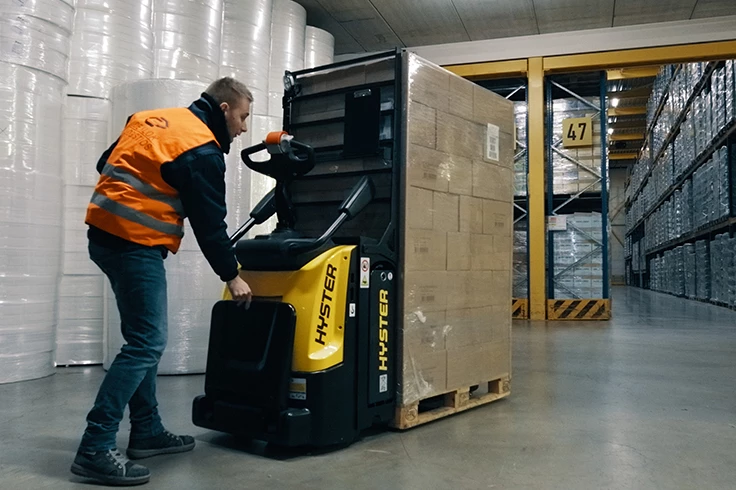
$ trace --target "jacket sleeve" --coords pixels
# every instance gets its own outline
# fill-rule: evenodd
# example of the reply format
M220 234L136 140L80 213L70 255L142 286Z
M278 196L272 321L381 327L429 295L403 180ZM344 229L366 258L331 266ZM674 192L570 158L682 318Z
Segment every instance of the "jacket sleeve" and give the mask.
M185 213L189 219L197 241L205 257L216 274L225 282L235 278L238 274L237 263L227 233L225 191L225 164L222 154L214 150L210 151L200 149L195 155L185 155L175 161L162 165L161 170L163 179L178 191Z

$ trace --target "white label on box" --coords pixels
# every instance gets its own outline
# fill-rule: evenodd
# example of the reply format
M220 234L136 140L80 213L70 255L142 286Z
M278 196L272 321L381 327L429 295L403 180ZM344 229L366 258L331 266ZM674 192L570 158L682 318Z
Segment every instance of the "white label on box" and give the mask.
M370 258L362 257L360 265L360 288L362 289L369 288L370 284Z
M487 136L486 155L486 159L498 162L500 159L500 128L497 126L489 123L487 126Z
M290 387L289 398L295 400L307 400L307 388L306 383L307 383L305 378L290 378Z
M567 231L567 216L548 216L548 231Z
M383 374L379 376L379 391L380 393L384 393L388 391L388 376L387 374Z
M349 306L349 317L356 317L356 304L354 303L350 303Z

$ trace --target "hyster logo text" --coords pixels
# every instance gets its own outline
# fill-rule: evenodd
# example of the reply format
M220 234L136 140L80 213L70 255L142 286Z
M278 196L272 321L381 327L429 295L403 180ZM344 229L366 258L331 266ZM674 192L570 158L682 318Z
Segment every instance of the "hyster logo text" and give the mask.
M325 339L329 325L329 321L331 312L331 304L333 300L333 293L335 288L335 284L337 268L329 264L328 263L325 278L323 292L320 305L318 321L315 342L321 345L326 345Z
M379 371L388 371L388 316L389 312L388 297L388 291L381 289L379 299L379 313L380 317L379 332Z

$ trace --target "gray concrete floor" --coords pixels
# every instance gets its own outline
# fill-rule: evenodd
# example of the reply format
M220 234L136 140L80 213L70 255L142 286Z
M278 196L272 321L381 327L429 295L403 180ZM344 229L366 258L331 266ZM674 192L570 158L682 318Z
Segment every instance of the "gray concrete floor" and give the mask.
M374 434L348 448L327 454L270 454L258 446L246 446L232 438L191 426L189 401L203 390L203 376L162 377L159 381L159 398L168 429L195 435L198 445L192 453L147 459L153 477L147 488L174 489L395 489L418 490L441 489L736 489L736 312L641 290L621 288L614 291L614 320L608 323L514 323L514 371L511 398L409 431ZM56 375L45 379L0 386L0 489L88 488L68 472L89 407L103 374L101 367L60 369ZM120 447L125 448L127 425L121 427Z

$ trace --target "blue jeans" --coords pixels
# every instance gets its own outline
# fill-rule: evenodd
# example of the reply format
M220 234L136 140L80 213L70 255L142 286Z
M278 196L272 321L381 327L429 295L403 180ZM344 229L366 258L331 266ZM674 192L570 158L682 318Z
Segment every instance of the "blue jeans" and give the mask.
M126 342L111 364L101 385L93 407L87 417L87 426L80 445L79 451L96 452L116 448L116 437L126 404L130 406L131 440L158 436L164 429L157 409L156 390L157 368L167 342L167 292L165 271L161 249L132 245L123 249L110 249L90 241L89 248L90 257L108 277L115 296L121 320L122 334Z

